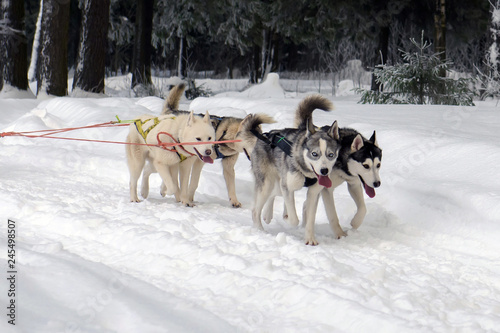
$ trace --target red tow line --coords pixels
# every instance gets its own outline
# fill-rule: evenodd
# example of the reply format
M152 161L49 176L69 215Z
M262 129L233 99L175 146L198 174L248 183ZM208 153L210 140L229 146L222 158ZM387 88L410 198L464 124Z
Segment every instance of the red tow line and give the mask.
M17 132L0 132L0 138L14 136L32 138L40 138L55 139L76 141L104 143L128 145L137 145L163 148L169 150L167 147L171 147L187 145L216 144L240 142L242 140L206 141L208 142L177 142L172 135L166 132L162 132L158 133L157 138L158 144L134 143L118 141L98 140L64 137L54 136L54 135L75 130L84 129L110 127L130 126L130 123L123 123L120 121L111 121L92 125L77 127L57 129ZM164 142L160 140L160 135L167 135L175 142Z

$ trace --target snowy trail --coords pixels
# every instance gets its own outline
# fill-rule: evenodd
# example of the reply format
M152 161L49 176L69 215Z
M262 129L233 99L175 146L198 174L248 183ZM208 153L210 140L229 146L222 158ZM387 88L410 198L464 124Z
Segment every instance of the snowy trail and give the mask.
M383 150L382 185L374 199L367 198L368 215L357 232L348 229L356 208L343 185L335 194L341 224L349 237L335 240L320 204L317 217L317 247L304 246L302 228L292 228L280 217L282 200L276 200L274 221L261 232L252 228L251 211L253 184L249 163L242 155L237 164L237 194L244 208L230 208L219 161L204 169L194 208L181 207L171 197L160 197L158 175L152 176L150 198L138 204L128 203L128 176L123 147L40 139L0 138L1 220L14 219L18 225L19 314L17 332L163 332L168 331L219 332L462 332L497 331L500 326L500 243L500 182L496 168L500 163L500 126L494 104L483 103L473 108L357 105L351 98L333 99L336 109L331 114L315 112L315 121L319 126L337 119L341 126L353 126L368 137L375 128ZM0 131L42 129L55 125L78 126L112 120L117 113L123 120L148 112L160 112L160 99L64 99L19 104L1 100ZM236 108L238 112L264 112L274 116L279 122L267 128L290 127L298 98L253 99L234 96L195 100L190 107L196 111ZM98 129L77 136L122 141L127 129ZM0 230L0 261L6 262L6 227ZM305 191L297 193L298 208L305 197ZM0 304L7 303L6 293L0 291ZM12 328L2 319L1 330ZM6 102L13 113L5 113Z

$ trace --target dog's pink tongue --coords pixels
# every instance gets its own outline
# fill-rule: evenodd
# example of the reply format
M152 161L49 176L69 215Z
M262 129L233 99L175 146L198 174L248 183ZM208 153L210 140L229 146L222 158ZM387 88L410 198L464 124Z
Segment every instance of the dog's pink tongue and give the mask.
M210 156L203 156L202 158L203 162L211 164L213 164L214 161L213 160Z
M371 198L375 197L376 194L374 188L371 187L365 184L364 185L365 191L367 195Z
M318 183L323 186L327 188L330 188L332 185L331 179L327 176L326 176L320 175L322 176L318 176Z

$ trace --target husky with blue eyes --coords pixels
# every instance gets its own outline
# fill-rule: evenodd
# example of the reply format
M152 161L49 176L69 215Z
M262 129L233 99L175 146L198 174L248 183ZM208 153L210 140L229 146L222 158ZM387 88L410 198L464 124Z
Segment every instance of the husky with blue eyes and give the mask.
M275 195L283 195L286 210L286 217L291 225L298 226L299 222L295 206L294 192L305 186L311 186L316 184L315 191L308 191L309 202L316 203L321 190L332 186L330 175L336 162L340 148L338 126L336 120L332 125L317 129L312 122L312 114L315 109L330 111L333 107L330 101L320 95L311 95L300 102L296 111L296 117L299 121L298 128L288 128L271 131L267 133L253 133L258 139L251 156L252 171L255 178L254 205L252 212L254 226L262 230L263 228L261 221L262 210L267 203L264 214L265 223L269 223L272 218L272 203ZM316 206L306 207L310 220L315 218Z

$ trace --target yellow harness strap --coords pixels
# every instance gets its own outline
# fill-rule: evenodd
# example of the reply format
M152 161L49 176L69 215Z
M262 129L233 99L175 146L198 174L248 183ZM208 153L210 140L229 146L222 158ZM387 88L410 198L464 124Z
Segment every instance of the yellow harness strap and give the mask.
M138 131L144 139L146 141L147 136L153 128L157 126L160 122L160 121L157 116L154 118L144 120L138 119L137 119L133 121ZM181 154L174 148L177 154L180 159L180 162L182 162L188 158L187 156ZM149 121L150 121L153 120L153 124L150 126L145 130L143 129L143 125ZM175 119L175 117L173 117L169 119Z
M176 149L177 154L180 159L180 161L181 163L189 157L185 157L187 156L180 154Z
M156 118L148 119L147 119L143 121L140 119L135 120L134 123L135 124L138 131L144 139L146 141L147 136L152 129L157 126L160 122L160 121L157 116ZM153 120L153 124L145 130L143 129L143 125L149 121L150 121Z

